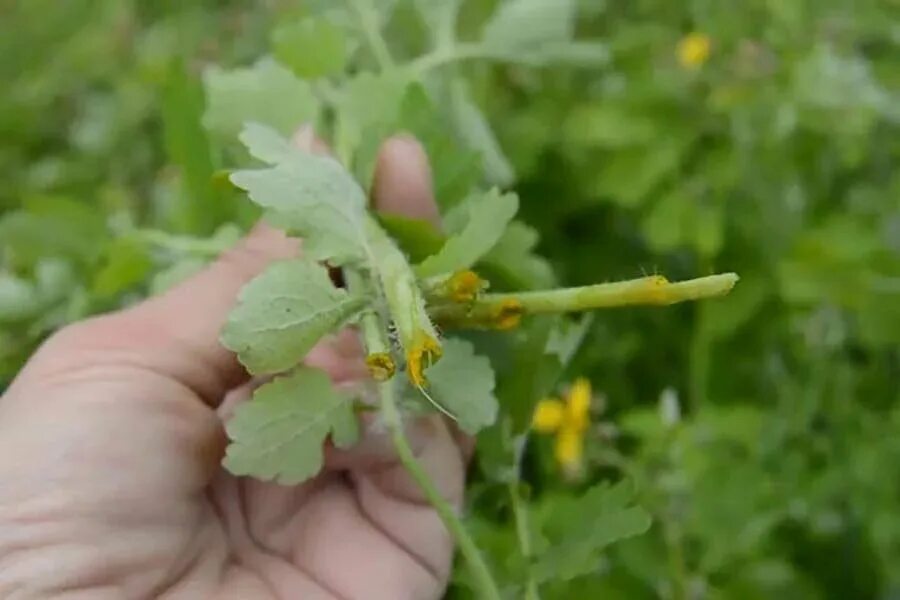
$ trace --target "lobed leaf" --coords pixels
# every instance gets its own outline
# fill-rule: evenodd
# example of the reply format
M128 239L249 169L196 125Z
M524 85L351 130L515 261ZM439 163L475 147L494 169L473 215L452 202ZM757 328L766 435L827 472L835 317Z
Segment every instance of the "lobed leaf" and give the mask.
M214 66L203 74L207 100L207 108L203 121L208 129L226 137L232 137L238 134L246 122L255 122L268 125L284 134L289 134L305 123L313 122L318 114L318 102L309 84L297 78L288 70L271 59L262 59L251 67L226 70Z
M300 152L298 148L292 146L289 140L270 127L254 122L249 122L244 124L243 128L239 136L240 140L252 156L267 164L274 165L284 161L293 154Z
M501 4L484 28L483 42L487 45L513 55L520 52L529 53L539 52L542 46L570 41L574 33L575 7L572 0L555 0L551 2L544 0L508 0Z
M276 58L300 77L312 79L341 73L346 66L348 55L347 42L343 30L335 24L324 18L309 18L280 25L272 32L271 43L273 53Z
M646 532L651 523L650 515L642 508L633 504L634 489L629 481L623 481L611 487L605 483L594 486L577 499L554 497L546 499L541 507L542 531L547 537L548 544L533 566L532 575L539 582L562 579L567 580L595 571L599 560L599 553L614 542Z
M489 183L499 186L509 186L516 176L509 160L505 155L490 124L480 108L472 101L467 87L464 81L458 78L450 85L450 108L460 135L470 148L478 152L481 156L486 177Z
M235 185L247 191L251 200L267 210L266 218L275 225L304 238L304 252L307 256L336 265L363 261L367 255L365 224L367 219L366 196L352 176L333 158L305 153L298 150L284 156L282 161L273 167L265 169L237 171L229 177ZM277 150L270 145L256 146L256 152L273 159Z
M251 400L239 406L233 417L226 425L226 431L231 441L222 466L237 476L251 476L261 480L273 480L284 485L297 484L317 474L323 463L323 444L330 433L336 445L344 447L354 444L358 436L358 427L350 396L334 389L327 375L322 371L304 366L288 376L280 377L258 388Z
M443 341L443 358L426 371L429 384L428 393L435 401L455 416L461 429L465 432L474 435L480 430L493 424L496 420L499 406L494 392L495 384L495 375L488 358L474 354L474 347L470 342L455 338L450 338Z
M237 306L230 315L222 334L223 345L238 353L239 360L254 374L281 372L295 366L324 335L336 331L358 315L366 303L365 298L351 296L346 290L334 287L325 267L309 259L299 259L275 263L241 290Z
M512 193L504 194L495 189L484 194L478 200L470 199L467 206L468 220L459 232L448 239L439 252L427 258L415 268L416 274L423 278L469 268L494 247L500 239L507 225L515 215L518 209L518 197Z

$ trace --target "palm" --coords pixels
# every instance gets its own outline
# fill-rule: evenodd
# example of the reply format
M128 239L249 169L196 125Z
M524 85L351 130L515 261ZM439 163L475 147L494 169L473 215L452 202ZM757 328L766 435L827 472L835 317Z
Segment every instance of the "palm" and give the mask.
M49 551L47 562L62 580L99 581L127 597L318 598L436 598L449 569L451 546L434 511L421 502L414 485L394 461L364 460L358 453L331 457L329 469L311 482L292 488L231 477L216 466L222 443L220 419L193 391L153 373L118 366L96 371L72 368L44 379L41 402L18 397L14 388L4 401L0 415L0 479L21 484L0 489L0 502L6 518L0 545L26 540L27 554ZM450 472L445 493L454 500L460 498L462 462L457 448L447 430L433 421L434 434L419 458ZM4 431L3 423L20 422L25 418L40 421L44 436L24 436L21 429ZM25 455L42 471L26 470L16 458ZM67 550L89 546L87 558Z
M272 261L297 255L296 241L261 227L212 266L166 294L130 309L65 328L34 356L0 400L0 597L133 598L434 598L439 595L449 570L453 548L439 519L377 436L369 435L351 452L330 452L322 475L298 487L281 487L231 477L219 468L225 441L219 401L247 375L218 342L218 334L240 288ZM388 142L381 152L374 196L383 209L422 218L436 218L427 160L421 149L409 140ZM463 489L463 460L452 436L441 421L419 422L418 458L442 493L458 505ZM310 359L337 379L357 376L361 361L340 344L316 349Z

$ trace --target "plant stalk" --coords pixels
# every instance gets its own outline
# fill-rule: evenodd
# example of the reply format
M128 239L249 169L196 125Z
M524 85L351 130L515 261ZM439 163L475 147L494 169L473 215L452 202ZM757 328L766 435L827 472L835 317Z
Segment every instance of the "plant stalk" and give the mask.
M575 312L606 308L642 305L668 305L681 302L722 296L728 293L739 279L735 273L726 273L673 283L661 276L651 276L632 280L579 287L525 292L482 295L470 306L454 304L437 306L432 309L432 316L442 324L464 326L468 323L490 326L493 320L509 316L514 313L526 314Z
M413 453L404 432L402 420L394 398L393 387L389 382L379 384L383 418L391 433L392 440L401 462L425 495L454 539L463 556L469 565L479 588L481 597L487 600L502 600L499 590L482 555L454 509L436 487Z
M509 482L508 489L511 502L518 540L521 552L526 561L530 566L532 557L532 551L528 520L527 507L523 501L519 489L520 482L517 476L514 480ZM527 577L525 597L526 600L540 600L540 596L538 586L529 567L529 572Z
M395 400L393 383L389 381L378 383L381 410L384 421L390 432L392 441L401 463L422 491L441 519L471 569L480 590L481 596L487 600L502 600L499 590L482 555L452 506L442 495L417 459L405 435L402 418ZM370 312L365 317L370 320L369 326L362 327L363 340L366 350L370 355L382 352L385 347L385 326L376 312ZM347 276L352 286L364 285L364 279L360 273L348 271ZM376 320L380 327L371 326Z
M366 40L380 68L384 71L393 70L394 62L385 40L381 33L377 12L371 0L348 0L355 12Z

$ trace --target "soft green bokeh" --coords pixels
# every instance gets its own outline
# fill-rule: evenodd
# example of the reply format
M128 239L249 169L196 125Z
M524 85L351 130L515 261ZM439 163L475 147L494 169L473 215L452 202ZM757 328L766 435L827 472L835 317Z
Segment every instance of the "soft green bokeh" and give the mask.
M428 90L448 119L434 121L421 90L407 95L397 125L421 136L430 150L442 199L457 203L475 175L473 156L446 151L454 135L482 153L485 182L507 182L514 171L524 219L502 242L489 266L506 285L524 287L552 279L540 261L503 272L536 242L565 285L621 279L657 272L676 279L736 270L743 277L730 298L693 305L599 313L557 388L578 375L590 376L599 397L584 481L568 483L553 463L550 439L532 438L525 451L524 476L539 526L550 518L561 530L591 519L590 512L570 510L585 488L609 479L633 478L639 501L654 517L650 533L618 544L571 582L555 581L542 589L544 598L888 598L900 594L900 177L900 4L893 0L581 1L574 24L552 13L542 18L543 33L514 22L526 4L553 6L556 0L529 0L504 12L513 22L488 27L500 54L519 49L499 63L472 61L439 67ZM209 237L226 222L245 227L257 217L249 203L232 189L223 170L248 163L239 146L205 130L202 75L209 66L245 67L270 51L289 70L308 76L329 75L359 54L359 45L338 9L332 29L311 28L301 5L333 7L339 3L273 1L259 4L202 1L32 0L13 3L0 21L0 381L8 381L41 338L64 323L134 301L178 273L194 271L219 248ZM503 440L486 438L472 481L470 513L491 560L504 560L518 543L508 497L489 466L502 452ZM385 31L395 56L415 58L425 42L447 40L446 20L430 1L399 0ZM476 336L480 351L498 355L498 394L506 403L557 380L520 353L528 340ZM359 142L367 111L394 110L367 97L390 83L361 76L347 102L349 118L336 129L337 151ZM477 40L499 1L464 1L457 31L462 40ZM705 64L689 68L678 63L678 42L691 31L708 35L711 51ZM342 54L322 63L304 55L306 29ZM566 36L571 27L585 43L572 47L531 41ZM306 101L311 90L289 86L276 95ZM551 335L548 323L526 323L531 339ZM239 125L224 108L214 122L231 131ZM373 149L353 169L370 175ZM273 109L274 126L293 126ZM416 8L430 7L427 28ZM469 597L461 584L450 595Z

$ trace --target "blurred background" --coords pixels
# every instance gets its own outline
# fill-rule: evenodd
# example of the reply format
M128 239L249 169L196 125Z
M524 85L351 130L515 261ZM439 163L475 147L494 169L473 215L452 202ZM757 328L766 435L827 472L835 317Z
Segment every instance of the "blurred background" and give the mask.
M602 65L537 67L473 64L462 67L472 98L484 111L503 150L487 170L516 172L524 222L540 234L539 250L567 286L662 273L674 280L721 271L740 272L741 281L727 301L598 313L564 380L588 376L596 394L584 476L573 482L554 463L547 439L538 438L526 457L527 478L537 493L560 498L613 472L632 476L655 523L649 533L612 548L598 571L547 593L559 598L900 598L900 189L900 2L895 0L581 1L577 32L602 42L607 53ZM204 129L202 72L209 64L247 65L270 50L273 30L302 14L302 1L233 2L204 0L9 0L0 3L0 342L0 390L45 335L66 322L132 302L194 271L240 235L256 216L224 178L224 147ZM403 47L422 37L422 28L401 3L391 25L391 43ZM466 0L459 25L461 37L478 31L497 1ZM493 520L488 492L472 508L487 524Z

